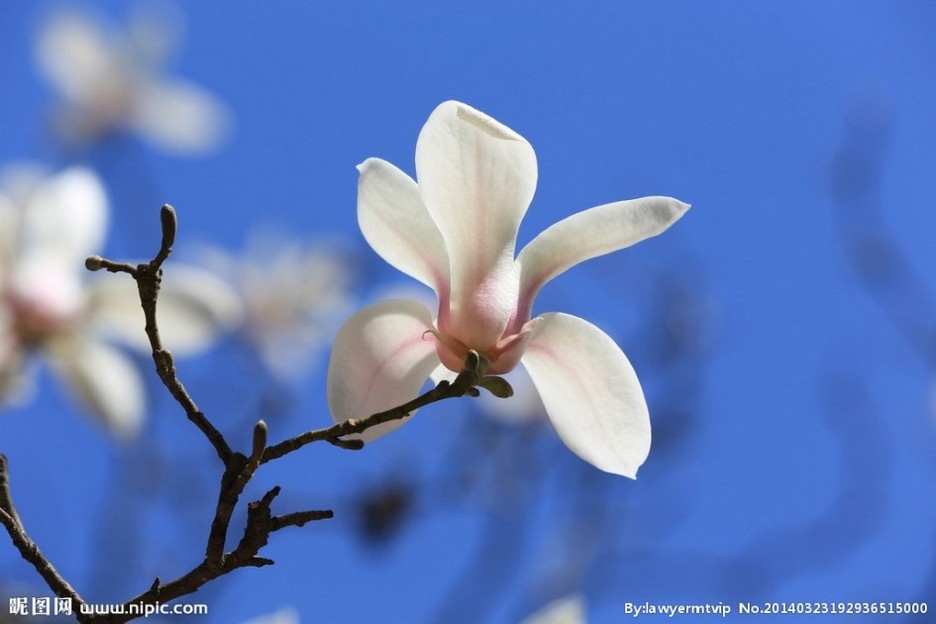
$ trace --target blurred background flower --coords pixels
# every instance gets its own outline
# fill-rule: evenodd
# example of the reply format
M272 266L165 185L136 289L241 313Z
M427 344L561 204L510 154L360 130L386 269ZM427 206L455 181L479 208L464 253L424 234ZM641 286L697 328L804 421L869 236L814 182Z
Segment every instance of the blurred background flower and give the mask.
M352 287L356 272L350 248L335 241L314 243L269 229L253 230L245 249L236 255L219 246L201 245L193 254L199 263L228 281L240 296L244 313L238 332L242 340L255 351L265 368L282 382L296 383L308 375L333 337L339 321L350 312L353 301Z
M293 607L285 607L269 614L256 617L242 623L243 624L299 624L301 621L298 613Z
M169 67L180 43L183 21L177 7L169 2L134 2L123 26L117 26L91 7L83 9L78 6L50 11L40 28L36 42L36 58L43 73L60 98L53 117L53 127L66 143L81 145L100 140L114 133L130 132L159 148L176 155L196 155L216 150L228 135L230 119L226 106L214 95L193 81L171 75Z
M583 624L587 622L584 602L580 596L573 595L555 600L545 605L538 611L523 620L520 624Z
M99 418L111 431L123 437L133 436L140 428L145 411L144 385L136 363L104 337L121 338L144 351L150 348L141 330L143 319L134 282L89 274L84 267L84 258L103 248L107 229L109 206L102 181L89 169L74 167L47 176L38 166L24 165L4 170L0 179L0 375L2 398L22 401L26 398L30 360L37 356L44 360L91 413ZM166 345L182 354L203 351L221 330L231 327L240 314L238 303L221 282L207 274L183 270L174 272L161 297L158 318L167 325L163 334Z

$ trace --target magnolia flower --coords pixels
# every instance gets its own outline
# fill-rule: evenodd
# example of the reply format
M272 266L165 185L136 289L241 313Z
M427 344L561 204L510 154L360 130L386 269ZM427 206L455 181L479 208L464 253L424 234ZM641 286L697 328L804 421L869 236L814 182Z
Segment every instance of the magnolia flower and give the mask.
M101 251L106 230L108 205L104 188L94 172L76 166L48 178L32 167L7 171L0 181L0 402L20 399L33 357L43 360L77 397L115 433L126 436L137 432L144 414L144 385L135 363L106 338L114 338L148 350L136 287L126 276L90 275L84 267L84 259L91 253ZM204 350L220 329L229 326L240 314L236 298L216 278L195 269L169 267L160 294L158 313L164 343L178 355Z
M446 101L434 111L420 133L416 147L416 181L386 161L372 158L360 165L358 217L362 233L373 249L392 265L434 289L438 297L437 316L416 300L387 300L360 310L348 320L335 339L328 377L328 401L334 420L361 418L411 400L440 364L450 371L461 371L468 350L475 350L486 360L488 374L502 375L522 363L537 388L550 421L565 444L579 456L602 470L633 477L649 452L650 437L649 413L638 379L626 356L610 337L589 322L568 314L552 313L532 317L533 301L545 283L579 262L626 247L664 231L690 207L670 197L651 197L602 205L567 218L545 230L514 257L518 226L534 194L537 176L536 158L531 145L516 132L464 104ZM364 433L369 440L402 423L397 420Z
M243 255L234 256L221 249L204 247L198 255L204 265L227 280L241 297L244 313L238 331L248 345L255 350L264 366L280 380L295 381L308 371L310 363L321 351L351 306L350 284L352 280L352 269L345 254L336 246L309 244L284 235L267 233L251 238Z
M214 95L190 81L168 76L164 69L177 45L179 16L166 10L168 5L139 4L124 30L110 29L92 14L69 10L52 13L42 26L37 39L37 56L39 64L54 88L61 94L63 105L57 112L57 127L67 139L80 142L96 139L113 132L127 131L138 134L156 146L174 154L191 155L207 152L217 147L227 131L229 113Z

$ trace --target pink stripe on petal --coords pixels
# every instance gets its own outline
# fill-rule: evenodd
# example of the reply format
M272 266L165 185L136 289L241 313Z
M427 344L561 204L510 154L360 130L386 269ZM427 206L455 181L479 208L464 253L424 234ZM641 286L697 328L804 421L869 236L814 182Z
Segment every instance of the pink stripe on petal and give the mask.
M604 471L633 478L649 452L651 435L648 409L637 376L625 355L609 336L593 325L577 317L564 314L546 314L536 327L522 360L540 394L549 417L559 436L570 449L586 461Z
M354 418L359 419L400 405L415 398L432 371L439 365L435 342L431 337L424 339L423 334L432 327L431 313L419 302L401 299L381 301L358 311L345 323L335 340L328 368L327 395L329 408L335 423ZM404 421L396 421L368 430L361 438L371 440L401 425Z
M416 172L422 201L445 240L451 271L451 321L458 338L476 348L484 348L499 339L512 313L516 298L516 281L513 264L517 230L534 194L537 178L537 165L534 151L525 139L504 125L462 103L447 101L435 109L420 133L416 149Z

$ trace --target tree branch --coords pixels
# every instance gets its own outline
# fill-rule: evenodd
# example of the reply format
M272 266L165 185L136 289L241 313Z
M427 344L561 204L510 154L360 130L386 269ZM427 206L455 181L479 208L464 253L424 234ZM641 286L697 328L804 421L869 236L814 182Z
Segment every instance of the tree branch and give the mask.
M0 521L6 529L13 543L23 558L33 566L56 596L64 598L70 598L75 609L86 603L77 592L57 571L52 564L28 535L16 511L10 495L8 473L8 462L5 455L0 454Z
M227 465L231 459L232 451L222 435L203 414L178 377L171 352L163 347L157 320L157 304L162 275L162 265L171 253L177 229L177 217L173 207L167 204L162 207L160 214L162 234L160 249L150 262L134 265L114 262L99 256L90 256L85 263L88 269L94 271L104 269L110 272L127 273L136 281L141 305L145 319L145 332L149 340L157 374L164 385L184 410L189 420L199 428L214 448L220 459Z
M484 379L484 371L486 364L477 352L470 350L463 369L452 383L444 380L430 390L405 404L374 414L363 419L351 419L326 428L310 431L267 448L263 453L261 463L266 463L300 448L312 442L326 441L343 448L358 449L363 447L363 441L356 439L344 440L345 436L360 434L372 427L394 420L406 418L417 409L441 400L469 395L477 396L476 386Z
M210 581L241 567L260 567L273 564L272 560L257 555L267 543L270 534L289 526L302 526L309 522L334 517L331 510L306 510L275 516L270 508L280 491L279 485L272 488L262 498L247 505L247 521L237 546L231 551L225 552L228 531L233 513L246 486L261 465L297 450L312 442L325 441L345 449L361 449L365 442L353 437L379 424L408 417L419 408L441 400L468 395L477 397L479 384L501 397L512 392L504 379L484 376L487 363L476 351L469 352L463 369L453 382L443 381L427 392L400 406L360 419L348 420L326 428L310 431L272 446L267 446L267 426L261 419L254 427L250 456L233 451L222 434L198 407L178 377L171 353L162 344L156 313L163 263L171 253L177 228L176 213L170 205L164 205L160 215L162 234L160 248L151 261L137 265L116 262L97 256L90 256L85 263L88 270L129 274L136 282L157 375L189 419L209 441L224 465L214 517L210 528L203 560L187 573L165 584L158 577L146 591L126 602L123 615L78 616L80 621L90 623L124 623L137 616L127 615L132 607L162 603L193 593ZM26 534L9 495L6 458L0 454L0 518L23 557L33 565L57 596L71 597L76 606L86 604L77 593L58 573Z

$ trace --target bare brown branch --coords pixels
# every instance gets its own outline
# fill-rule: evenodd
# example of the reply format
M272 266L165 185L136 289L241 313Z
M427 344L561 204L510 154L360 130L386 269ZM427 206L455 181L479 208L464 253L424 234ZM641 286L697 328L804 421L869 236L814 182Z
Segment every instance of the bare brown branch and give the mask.
M10 494L8 472L8 462L5 455L0 454L0 521L6 529L14 545L19 551L22 557L33 566L56 596L64 598L70 598L76 610L85 602L73 587L62 577L36 544L28 535L16 511Z
M405 418L421 407L446 399L460 397L470 393L484 378L484 366L477 352L471 351L463 369L453 382L442 381L435 387L409 402L404 404L359 420L355 419L344 421L327 428L310 431L267 448L264 452L261 463L265 463L294 451L312 442L326 441L344 448L360 449L364 443L357 439L345 440L345 436L360 434L372 427L391 421Z
M157 304L162 275L162 265L171 253L177 229L177 217L174 209L168 204L162 207L160 215L162 235L160 248L150 262L134 265L116 262L97 256L90 256L85 262L87 269L127 273L136 281L140 300L145 319L145 331L150 344L157 374L174 399L180 404L189 420L199 428L214 448L220 459L227 465L232 455L232 451L222 435L206 417L188 393L178 377L171 352L164 347L160 336L157 318Z
M352 437L380 424L408 417L419 408L441 400L468 395L477 396L479 385L502 391L507 382L483 376L487 363L475 352L470 352L463 370L452 383L445 381L410 402L364 418L345 421L326 428L310 431L272 446L267 446L267 425L261 419L254 427L250 455L233 451L222 434L200 410L179 379L171 353L163 345L157 321L157 307L163 263L171 253L177 229L175 210L166 204L160 214L162 234L160 248L151 261L135 265L116 262L95 255L86 260L87 269L129 274L136 282L157 375L189 419L209 441L224 465L219 485L218 498L202 561L185 574L167 584L156 578L146 591L124 603L126 613L131 607L164 603L195 592L207 583L238 568L272 565L273 561L258 554L274 531L334 517L331 510L310 510L274 515L271 507L280 491L279 485L272 488L261 499L248 504L246 524L236 547L225 552L231 519L246 486L260 466L314 442L323 441L342 448L356 450L364 446L362 439ZM85 603L78 594L58 573L26 533L10 498L6 458L0 454L0 519L25 560L30 561L58 597L71 597L76 609ZM131 615L79 615L79 621L90 623L123 623L135 618Z

